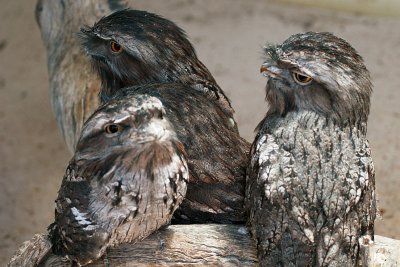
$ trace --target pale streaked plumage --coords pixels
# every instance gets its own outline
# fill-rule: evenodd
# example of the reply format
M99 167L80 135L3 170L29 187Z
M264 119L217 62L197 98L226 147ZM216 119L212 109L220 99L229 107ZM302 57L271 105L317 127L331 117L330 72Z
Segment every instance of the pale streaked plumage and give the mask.
M257 242L259 260L262 266L355 266L358 259L359 248L358 239L364 235L373 235L374 220L376 215L374 168L366 135L366 129L370 103L371 85L368 72L360 56L347 42L328 33L314 33L310 32L292 36L281 45L266 47L267 58L261 69L269 79L266 90L269 109L266 116L258 127L258 133L251 150L251 161L248 173L246 191L246 206L250 210L248 223Z
M102 256L107 248L124 242L135 242L141 240L170 221L174 212L185 197L188 178L188 170L184 148L177 138L166 115L163 104L156 98L146 95L136 95L112 100L98 109L88 120L83 127L76 151L68 167L62 183L56 203L55 223L49 227L53 246L53 251L57 254L65 255L82 265L86 264Z

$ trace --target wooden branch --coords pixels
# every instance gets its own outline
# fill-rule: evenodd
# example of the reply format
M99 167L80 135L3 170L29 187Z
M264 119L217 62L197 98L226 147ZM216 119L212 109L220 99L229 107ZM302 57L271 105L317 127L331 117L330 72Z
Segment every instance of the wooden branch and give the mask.
M205 225L171 225L154 233L143 241L135 244L122 244L117 247L109 249L105 257L87 266L192 266L196 265L219 266L256 266L257 261L255 245L251 239L245 226L227 225L203 224ZM41 260L41 266L71 266L70 262L64 258L46 254L51 251L51 245L46 234L39 234L34 236L31 240L24 243L11 260L8 266L37 266Z
M255 245L248 232L244 226L232 225L225 225L205 224L203 225L172 225L158 231L141 242L134 244L122 244L114 248L110 248L104 258L88 265L89 266L190 266L257 266L257 261ZM72 266L68 259L50 254L51 244L46 234L37 234L31 240L24 243L9 262L8 267L27 266ZM400 266L400 241L376 235L373 243L369 237L360 238L361 250L361 262L368 262L367 266Z
M83 124L98 106L99 102L100 80L92 69L88 58L81 47L76 37L76 33L80 31L80 27L84 25L92 25L102 17L111 13L113 8L116 6L122 5L124 1L111 0L38 0L36 11L36 17L41 31L42 39L47 51L48 58L49 86L50 98L52 106L59 128L70 151L73 152Z

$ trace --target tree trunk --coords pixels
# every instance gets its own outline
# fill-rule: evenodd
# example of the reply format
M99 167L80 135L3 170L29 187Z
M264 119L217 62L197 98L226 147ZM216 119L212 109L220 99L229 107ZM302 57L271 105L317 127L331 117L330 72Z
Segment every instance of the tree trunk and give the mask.
M99 105L100 80L94 72L76 37L76 33L79 32L81 26L86 25L92 25L103 16L112 13L113 9L122 7L121 1L103 0L39 0L36 9L36 18L40 28L44 44L47 50L50 94L51 104L57 120L59 128L70 151L73 152L83 124L85 121Z

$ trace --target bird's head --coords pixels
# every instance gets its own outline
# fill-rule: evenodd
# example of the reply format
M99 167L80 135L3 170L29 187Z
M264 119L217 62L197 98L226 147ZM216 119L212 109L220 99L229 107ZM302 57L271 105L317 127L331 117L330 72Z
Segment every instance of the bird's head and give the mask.
M115 168L138 168L139 165L147 163L142 157L147 157L151 159L152 155L146 155L157 152L157 147L167 145L176 140L176 136L169 122L165 117L165 111L162 104L159 99L146 95L139 95L137 96L128 96L121 98L113 98L108 103L101 106L86 122L82 129L81 135L75 151L74 160L78 166L84 166L84 172L89 172L92 176L98 174L101 178L107 172ZM97 168L102 171L102 173L98 173Z
M78 35L85 51L91 57L93 65L99 74L103 84L101 96L104 103L117 90L124 87L149 83L172 82L180 82L183 77L190 77L199 63L194 49L182 29L172 22L157 15L143 11L124 9L102 18L92 27L83 27ZM209 75L208 70L203 70Z
M322 33L309 32L293 35L280 45L269 45L265 47L266 60L262 65L260 70L268 79L266 91L266 98L270 106L268 114L277 114L283 116L289 111L310 110L339 121L366 121L369 113L370 99L372 88L369 73L364 64L362 57L344 40L329 33Z

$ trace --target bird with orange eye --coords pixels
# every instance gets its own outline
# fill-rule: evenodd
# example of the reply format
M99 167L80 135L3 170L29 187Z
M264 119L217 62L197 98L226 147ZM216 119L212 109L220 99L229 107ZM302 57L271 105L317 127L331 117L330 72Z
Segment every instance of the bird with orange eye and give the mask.
M117 94L129 92L133 94L143 93L151 95L162 101L173 126L187 153L191 177L186 198L174 216L174 223L182 222L187 223L235 223L244 222L243 198L245 172L248 162L247 153L251 144L240 137L229 100L206 67L198 58L194 48L188 39L184 31L171 21L146 11L124 9L102 18L92 26L83 26L78 36L84 50L89 58L101 81L100 99L105 104ZM153 87L142 87L149 84L158 84ZM105 131L112 131L110 127Z
M123 49L121 45L118 43L114 41L111 41L110 44L111 49L113 53L118 53L122 52Z
M233 112L229 99L218 85L205 65L198 59L194 48L188 39L184 31L171 21L149 12L138 10L124 9L102 18L92 26L83 26L77 35L87 55L91 57L93 66L98 69L102 84L100 95L102 102L106 102L115 92L124 87L153 83L167 83L174 82L193 85L193 89L204 92L211 99L221 105L226 113L231 116Z

